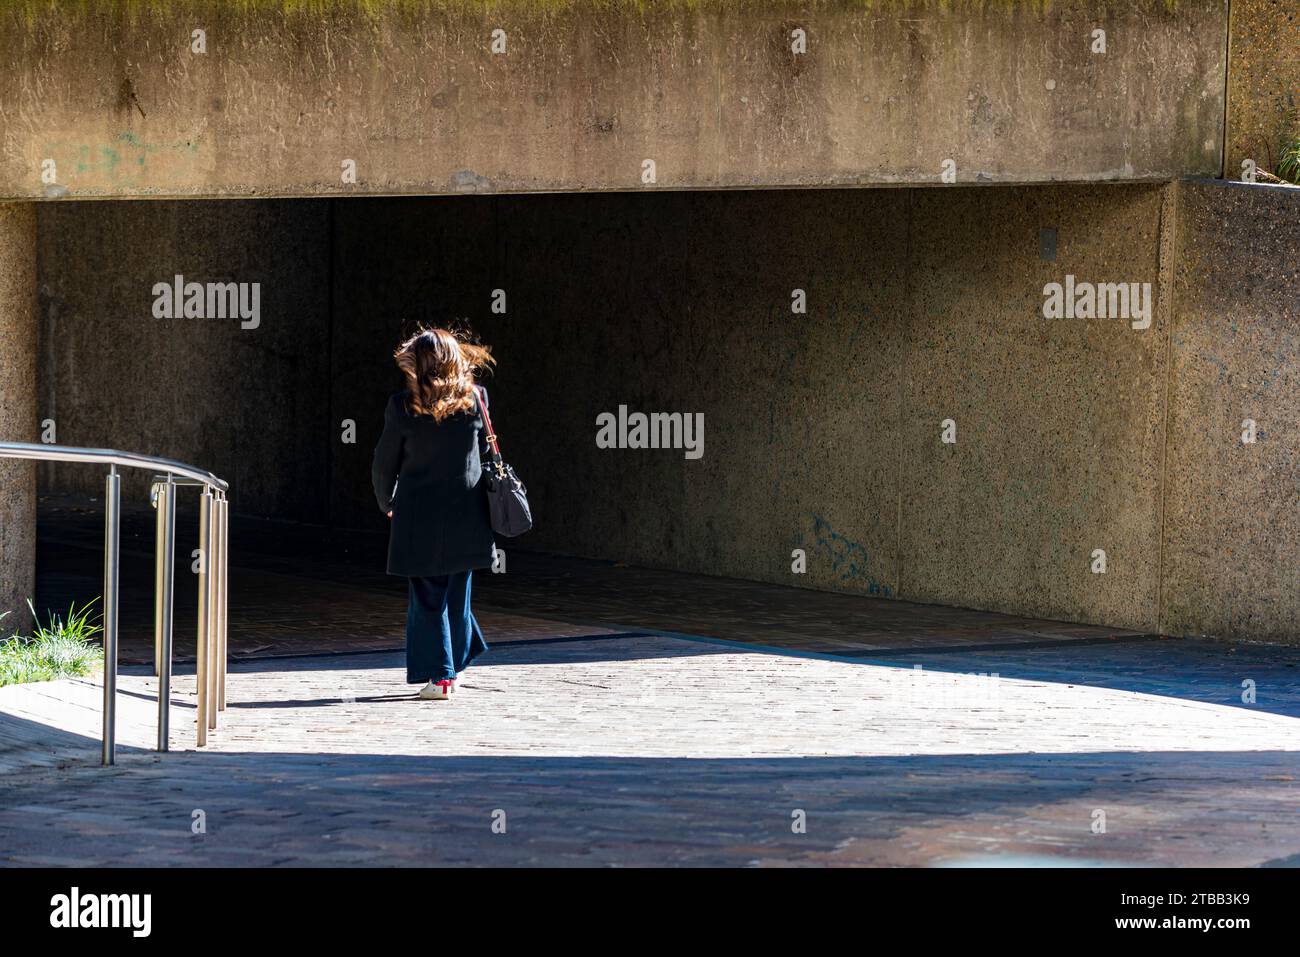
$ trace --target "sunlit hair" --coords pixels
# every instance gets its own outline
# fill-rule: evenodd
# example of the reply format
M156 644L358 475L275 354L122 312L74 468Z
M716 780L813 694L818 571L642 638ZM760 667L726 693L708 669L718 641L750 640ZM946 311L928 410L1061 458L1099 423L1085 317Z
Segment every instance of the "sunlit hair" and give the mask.
M430 329L425 328L402 343L393 355L406 380L409 406L413 414L430 416L438 423L457 412L472 409L475 404L473 390L476 372L495 364L489 348L469 341L467 335L440 328Z

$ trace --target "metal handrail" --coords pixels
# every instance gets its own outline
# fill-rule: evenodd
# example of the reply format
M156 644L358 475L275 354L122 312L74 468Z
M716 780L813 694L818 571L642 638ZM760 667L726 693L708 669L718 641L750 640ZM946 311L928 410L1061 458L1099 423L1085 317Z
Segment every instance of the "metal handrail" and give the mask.
M171 459L126 452L117 450L15 442L0 442L0 457L29 459L34 460L108 464L123 467L149 469L159 472L184 477L222 492L228 491L228 483L208 471Z
M157 751L166 752L169 746L174 581L175 505L178 485L201 486L199 590L196 669L197 697L197 746L205 746L208 731L216 728L218 711L225 711L225 688L228 629L228 484L208 471L173 460L112 450L0 441L0 458L106 464L110 467L105 486L105 553L103 609L104 689L102 764L114 764L119 592L120 482L118 468L141 468L159 472L151 485L151 500L158 513L156 538L155 671L159 679Z

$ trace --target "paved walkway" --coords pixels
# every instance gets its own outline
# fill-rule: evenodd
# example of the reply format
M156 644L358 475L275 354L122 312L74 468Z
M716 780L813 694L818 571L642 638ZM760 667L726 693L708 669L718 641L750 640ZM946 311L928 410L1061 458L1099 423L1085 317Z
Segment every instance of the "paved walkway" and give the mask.
M1300 648L1169 640L1109 629L511 552L507 576L476 575L476 607L493 649L452 702L419 702L402 680L403 583L383 575L383 538L235 518L229 708L204 753L193 752L194 686L182 663L173 688L173 754L153 754L157 688L145 668L127 666L119 682L119 765L98 768L100 688L87 680L0 689L0 864L452 864L713 865L1046 863L1300 866ZM39 606L65 607L99 593L102 515L94 504L48 501L42 505L38 554ZM123 661L147 661L152 649L152 515L129 507L123 525ZM193 654L193 595L185 564L178 566L177 660Z
M1023 654L997 680L963 673L964 662L912 666L839 660L652 635L604 636L576 640L524 641L494 649L451 702L418 702L403 683L401 655L377 653L242 662L231 669L228 710L208 749L161 756L126 746L115 769L97 768L95 687L89 682L55 682L41 688L0 689L0 725L41 731L49 744L39 761L22 762L14 745L0 787L0 859L9 864L593 864L955 864L1026 860L1089 864L1272 865L1300 863L1300 699L1293 651L1262 648L1250 665L1266 704L1241 704L1238 665L1219 648L1172 642L1162 648L1167 674L1157 694L1062 680L1081 665L1117 686L1156 679L1128 673L1113 649L1085 646L1027 669ZM153 742L153 678L127 673L122 678L121 741L145 749ZM174 747L192 743L192 678L180 676L175 684ZM806 833L791 828L802 811ZM191 833L197 814L207 831Z

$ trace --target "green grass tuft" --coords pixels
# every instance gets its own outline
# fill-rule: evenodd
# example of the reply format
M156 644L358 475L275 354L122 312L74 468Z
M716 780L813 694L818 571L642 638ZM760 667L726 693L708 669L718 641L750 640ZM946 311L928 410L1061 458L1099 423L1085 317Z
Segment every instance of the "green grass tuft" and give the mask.
M1284 142L1277 170L1277 174L1279 178L1294 184L1300 185L1300 132Z
M14 636L0 641L0 686L51 680L59 678L87 676L102 665L102 648L92 640L102 629L90 619L92 600L79 610L73 605L64 617L50 611L46 622L42 623L29 602L35 624L33 634L29 636Z

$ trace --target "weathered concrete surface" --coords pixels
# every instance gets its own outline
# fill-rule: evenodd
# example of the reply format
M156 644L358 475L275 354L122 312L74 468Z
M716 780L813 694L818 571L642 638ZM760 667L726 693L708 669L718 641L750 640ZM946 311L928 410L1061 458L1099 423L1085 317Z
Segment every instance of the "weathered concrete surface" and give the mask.
M902 436L897 401L908 323L907 223L915 191L877 191L862 202L848 192L789 194L769 203L755 193L719 197L716 203L692 204L682 225L686 257L661 275L686 287L655 309L676 327L664 337L679 344L667 408L704 411L704 457L689 462L670 452L660 460L683 477L681 497L664 501L660 520L671 529L678 514L695 514L703 527L675 548L685 567L718 574L895 597L899 594L897 487ZM646 453L632 450L608 453L634 469ZM792 312L793 290L807 294L806 315ZM807 554L806 572L792 573L793 549ZM652 366L646 370L649 382L664 375ZM629 406L660 410L647 399ZM656 335L643 329L642 342L653 343Z
M233 202L217 204L113 203L42 207L40 219L42 418L54 420L60 444L118 448L169 457L205 467L230 482L232 507L247 512L320 522L328 477L326 374L329 364L328 208L322 203ZM259 285L258 326L246 329L238 318L154 318L155 283L172 283L178 273L188 282L233 282ZM104 476L93 465L42 465L44 486L99 494ZM146 496L149 474L135 469L124 474L124 495Z
M1163 628L1178 635L1248 636L1300 644L1300 318L1300 188L1189 183L1180 187L1176 319L1172 337L1164 546ZM1243 442L1248 420L1255 422L1255 442Z
M900 596L918 600L1046 615L1155 631L1156 617L1166 324L1159 312L1158 256L1162 190L1146 186L1097 189L965 190L955 194L917 190L910 238L911 316L902 400L903 431L899 467L901 558ZM1079 282L1149 283L1154 314L1149 329L1137 330L1125 319L1043 318L1043 287L1071 275ZM1041 229L1056 230L1054 259L1039 246ZM1106 572L1093 572L1096 549L1106 552ZM942 422L954 423L956 442L944 443Z
M1231 33L1227 93L1226 148L1225 177L1231 179L1241 179L1243 159L1252 158L1261 168L1275 172L1283 139L1300 133L1300 0L1231 0Z
M37 394L37 210L33 204L0 204L0 440L32 442L37 438L36 398ZM0 621L0 637L25 626L30 618L25 600L34 597L34 564L36 533L36 465L26 462L0 458L0 614L10 613Z
M1223 139L1225 0L1063 0L1003 3L878 0L672 2L652 5L614 0L473 4L456 0L220 4L19 2L0 11L0 129L0 197L223 196L491 192L939 182L943 161L954 160L958 182L1162 179L1219 172ZM506 53L491 53L492 30L505 30ZM795 29L806 31L807 53L791 52ZM655 185L642 183L645 160L656 162ZM345 160L356 161L356 184L342 181ZM193 52L191 36L205 30L206 53ZM1097 29L1106 31L1106 53L1092 51Z

